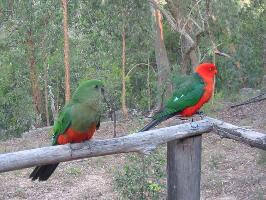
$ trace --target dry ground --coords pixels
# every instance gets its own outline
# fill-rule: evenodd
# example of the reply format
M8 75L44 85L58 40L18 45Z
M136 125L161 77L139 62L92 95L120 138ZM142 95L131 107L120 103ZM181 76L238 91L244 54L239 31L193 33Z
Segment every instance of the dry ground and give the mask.
M114 188L113 171L118 168L122 168L126 154L107 156L62 163L51 178L46 182L32 182L27 178L33 168L9 172L0 174L0 199L62 199L123 199ZM243 144L227 139L223 139L212 133L204 135L203 139L202 170L202 199L211 200L215 199L220 200L259 200L266 199L266 163L258 164L263 161L260 157L261 152L255 148L251 148ZM261 130L266 129L266 101L259 104L254 104L229 110L220 111L217 117L231 123L252 128ZM39 132L34 131L27 133L21 138L14 139L0 142L0 153L20 150L49 145L49 137L46 130ZM138 129L141 125L139 120L133 120L125 122L118 123L118 136L128 132L133 132ZM112 137L112 123L103 123L95 138L103 138ZM167 126L175 123L175 120L170 120L162 125Z

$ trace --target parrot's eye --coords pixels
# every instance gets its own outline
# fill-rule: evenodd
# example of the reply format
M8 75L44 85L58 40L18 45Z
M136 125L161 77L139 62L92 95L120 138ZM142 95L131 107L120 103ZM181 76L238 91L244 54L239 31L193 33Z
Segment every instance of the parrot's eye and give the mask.
M98 85L96 85L95 87L97 90L98 86Z

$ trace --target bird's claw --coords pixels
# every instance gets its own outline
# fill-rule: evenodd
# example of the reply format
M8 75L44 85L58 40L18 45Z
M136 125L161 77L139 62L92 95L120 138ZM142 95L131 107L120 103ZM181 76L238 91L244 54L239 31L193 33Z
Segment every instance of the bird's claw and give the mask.
M195 113L199 115L204 115L204 112L201 110L200 110Z
M198 110L196 114L198 114L201 120L204 119L205 115L205 113L203 111L199 110L199 112Z
M197 123L193 121L191 123L191 128L193 129L197 129L199 127L198 123Z
M83 141L85 142L75 143L71 143L70 146L70 150L73 151L85 148L87 148L85 147L90 145L88 141Z

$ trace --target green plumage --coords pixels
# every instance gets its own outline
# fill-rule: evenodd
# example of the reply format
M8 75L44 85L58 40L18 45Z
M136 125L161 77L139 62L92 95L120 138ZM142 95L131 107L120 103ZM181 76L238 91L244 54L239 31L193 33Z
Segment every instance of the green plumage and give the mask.
M142 128L140 132L146 131L156 126L157 125L161 122L168 119L177 114L186 108L194 105L199 101L203 94L205 85L203 79L196 73L186 77L182 77L181 79L175 80L174 85L175 89L172 96L166 103L163 108L159 111L153 116L153 120Z
M54 125L54 132L52 141L52 145L57 145L57 140L59 135L62 134L71 126L71 129L82 132L87 130L92 123L96 123L98 125L95 127L99 127L101 114L102 110L103 84L100 80L88 80L83 82L82 82L75 92L71 100L63 109ZM55 163L53 164L49 164L35 167L34 171L30 175L30 177L33 181L38 179L40 181L46 181L50 177L60 163Z
M201 77L196 73L192 74L181 81L175 81L174 85L175 89L173 94L171 98L167 101L163 109L161 110L153 116L153 119L158 119L165 118L165 117L181 111L187 107L189 107L195 105L199 100L203 94L204 92L204 83Z
M153 120L141 129L140 132L146 131L154 127L164 120L168 119L182 111L184 109L188 107L190 107L194 105L199 101L203 94L205 85L203 79L196 73L186 77L182 77L181 79L175 80L174 85L175 90L174 91L172 96L166 103L163 108L159 111L153 116Z
M53 145L57 145L57 139L60 134L63 134L70 125L72 129L79 131L86 131L88 128L88 124L92 124L93 122L100 123L100 118L102 107L102 94L103 83L99 80L88 80L83 82L82 82L75 92L73 96L71 101L64 107L62 111L59 115L57 120L54 126L54 131L52 143Z

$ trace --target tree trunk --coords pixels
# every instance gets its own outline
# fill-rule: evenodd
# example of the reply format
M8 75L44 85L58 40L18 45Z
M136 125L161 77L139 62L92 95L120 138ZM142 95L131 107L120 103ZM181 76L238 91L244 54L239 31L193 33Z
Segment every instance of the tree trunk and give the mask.
M195 50L198 45L195 46L195 49L189 52L188 52L191 47L192 44L186 38L182 36L182 40L183 38L185 45L183 46L182 44L181 48L185 50L183 50L184 54L182 55L181 68L181 72L184 74L190 74L192 70L196 68L199 64L199 59L197 55L196 50Z
M181 45L182 53L181 68L181 72L184 74L190 74L193 69L198 66L199 62L199 59L197 55L196 50L198 46L198 43L196 43L196 39L195 42L196 44L194 44L187 38L183 36L181 36ZM190 25L191 27L190 22L187 22L187 24L185 28L186 30L186 32L190 33L194 30L191 30ZM192 47L193 45L193 49Z
M122 91L121 100L122 106L122 110L124 117L128 117L128 112L126 104L126 78L125 73L126 57L126 39L125 26L123 22L122 33L122 70L121 75L122 73Z
M266 34L264 35L263 48L263 60L264 72L266 76Z
M70 71L69 54L69 39L68 34L67 9L67 0L60 0L62 1L63 11L63 21L64 39L64 56L65 74L65 101L66 103L70 101L71 96L70 89Z
M53 120L55 122L57 117L58 109L56 106L59 104L55 105L56 103L55 104L55 99L54 95L52 91L52 87L50 86L48 86L49 90L49 95L51 103L51 107L50 105L51 108Z
M264 75L262 79L262 90L265 89L266 91L266 33L264 36L263 46L263 50L262 54L263 52L262 58L263 56L263 61Z
M34 53L35 49L35 45L33 39L32 32L31 28L27 33L28 38L27 39L28 50L29 58L30 80L31 78L32 94L35 111L36 116L35 127L40 127L41 125L41 120L42 122L41 115L42 111L41 96L40 88L38 78L36 66L36 59Z
M190 61L189 56L186 55L187 50L188 51L190 44L190 42L186 40L187 39L183 36L181 36L181 47L182 55L181 66L181 70L182 74L189 74L190 70Z
M50 126L49 112L48 107L48 75L48 68L47 57L47 53L45 51L45 43L46 37L45 32L42 36L41 46L42 52L43 65L44 71L44 88L45 104L45 112L46 122L46 126ZM48 19L47 17L44 21L45 28L46 26L47 28Z
M59 113L60 107L60 100L59 102L60 98L60 89L59 84L60 86L59 79L60 73L58 69L57 68L57 73L56 88L56 95L54 99L55 99L55 113L56 115L54 116L57 116L57 113ZM55 117L54 119L56 119ZM52 90L51 91L52 93Z
M45 87L44 85L45 89L45 109L46 121L46 125L49 126L50 126L50 120L49 116L48 103L49 103L48 100L48 64L46 63L44 63L44 75Z
M170 72L169 60L168 59L166 50L163 37L163 36L162 15L158 9L154 9L151 5L151 9L154 21L155 41L154 40L155 48L155 53L158 73L157 76L157 98L156 109L160 109L162 106L164 102L164 95L166 98L170 96L171 92L171 87L170 83L167 83L168 81L169 76ZM158 0L155 1L158 3Z
M148 58L148 66L147 81L147 86L148 100L148 111L152 110L151 109L151 95L150 80L150 62Z

